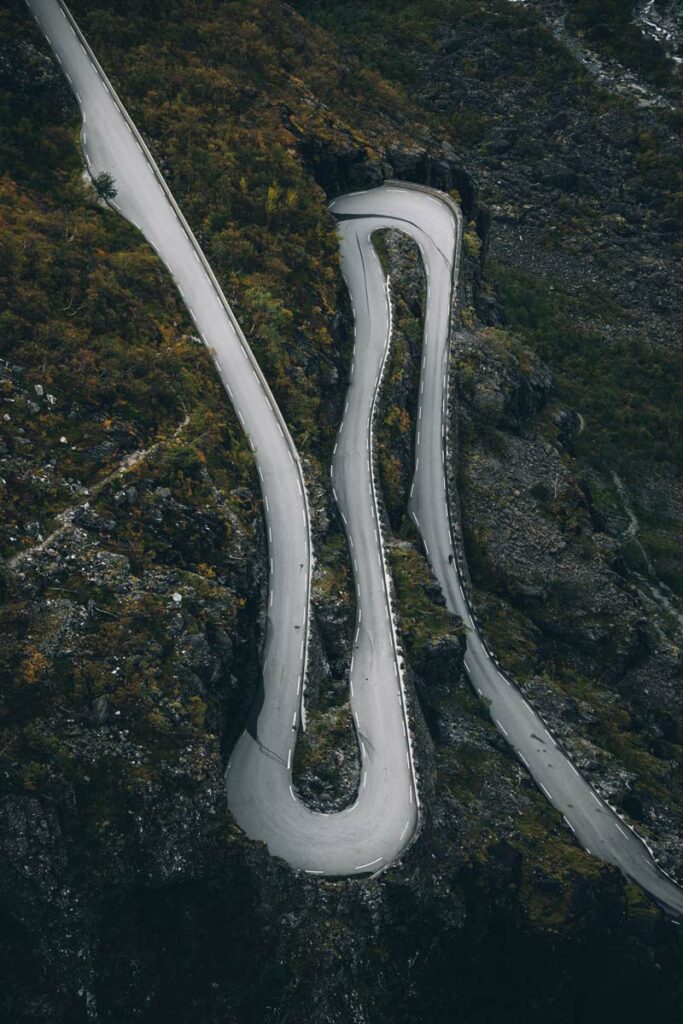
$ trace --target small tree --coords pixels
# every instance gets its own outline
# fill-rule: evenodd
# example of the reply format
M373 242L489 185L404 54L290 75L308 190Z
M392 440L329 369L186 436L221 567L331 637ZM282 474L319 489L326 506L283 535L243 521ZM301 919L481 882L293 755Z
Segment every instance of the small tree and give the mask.
M93 185L99 197L105 200L112 200L117 195L117 191L114 178L109 172L104 171L93 178Z

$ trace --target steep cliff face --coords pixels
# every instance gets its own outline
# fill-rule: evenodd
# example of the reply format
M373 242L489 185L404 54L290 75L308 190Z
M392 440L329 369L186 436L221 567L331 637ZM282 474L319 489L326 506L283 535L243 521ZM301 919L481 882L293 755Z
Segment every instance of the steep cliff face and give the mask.
M246 715L258 670L266 563L257 486L247 445L169 281L139 236L99 203L81 176L75 110L55 66L18 3L1 13L1 280L2 692L0 703L0 1016L12 1022L236 1021L405 1022L516 1020L673 1019L680 1002L681 936L637 890L581 850L515 760L463 679L461 625L447 614L405 515L423 296L421 271L413 247L394 235L377 242L392 276L397 330L382 398L377 435L401 634L408 661L425 813L419 838L393 870L373 882L316 883L296 875L239 832L225 809L223 766ZM299 746L298 785L318 806L339 807L356 786L356 755L344 687L354 605L343 536L326 483L332 441L343 403L351 336L326 199L332 192L396 175L458 192L467 218L457 354L460 490L473 583L494 646L590 772L653 837L676 868L680 745L675 619L648 586L674 604L679 559L670 542L678 509L665 418L640 405L644 436L623 418L630 447L619 461L605 425L617 403L600 405L585 365L558 362L559 337L580 353L597 330L606 344L619 324L631 340L646 330L662 380L679 366L666 337L677 279L666 254L668 200L663 185L652 213L632 176L621 209L587 230L610 185L593 199L586 184L578 226L564 202L565 178L532 178L519 153L478 143L455 155L460 136L432 114L467 56L453 45L419 51L418 105L285 4L170 5L77 3L76 10L205 245L279 399L306 461L318 555L315 580L316 672L310 695L311 732ZM485 60L499 60L509 21L467 20L469 59L480 48L478 73L463 76L474 107L496 121L532 109L528 131L540 140L557 82L545 70L525 93L515 66L505 87L483 74ZM571 121L557 124L548 147L590 148L617 130L656 135L620 159L646 177L668 156L662 124L629 109L585 115L596 97L575 84L564 96ZM608 284L642 265L650 276L646 299L615 310L600 290L601 313L577 303L572 275L591 255ZM523 47L540 38L528 15L513 13ZM539 274L561 292L557 301L539 304ZM554 222L564 237L559 248L545 243ZM639 455L637 479L624 470L631 454ZM674 415L663 384L661 409ZM648 465L655 442L666 450ZM645 242L629 225L647 226Z

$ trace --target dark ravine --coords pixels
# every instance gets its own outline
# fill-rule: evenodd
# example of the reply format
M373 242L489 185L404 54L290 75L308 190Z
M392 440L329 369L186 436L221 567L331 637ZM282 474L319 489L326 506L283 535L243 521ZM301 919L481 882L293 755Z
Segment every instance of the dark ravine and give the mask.
M4 558L48 534L54 512L79 502L86 487L130 452L163 441L157 455L96 500L51 554L25 560L20 577L3 567L3 674L0 750L0 1016L13 1022L256 1021L468 1022L675 1019L680 1005L681 936L637 890L572 845L566 832L518 768L458 674L460 641L426 643L420 657L409 644L436 615L402 623L422 713L420 770L427 815L419 841L387 877L371 883L312 884L244 840L225 813L221 771L256 681L265 574L256 489L239 434L166 281L135 237L79 192L73 112L57 73L16 5L20 49L3 50L1 87L25 119L23 151L13 121L3 120L0 146L12 179L0 212L29 253L49 252L52 264L106 271L107 305L86 304L76 277L57 296L36 256L40 302L71 331L85 327L60 368L53 367L49 340L29 320L1 339L10 364L3 391L13 426L3 425L2 474L13 513L3 523ZM469 208L471 250L463 271L463 308L474 310L461 339L460 491L475 590L493 642L553 724L635 821L644 823L674 871L681 844L675 766L680 737L680 664L661 647L647 620L658 612L640 607L620 567L633 553L620 542L625 513L606 485L611 476L587 464L574 408L595 428L595 416L576 404L529 334L511 341L497 332L520 325L513 288L481 266L480 251L513 266L525 235L525 272L553 274L565 288L585 255L543 248L544 228L558 216L561 188L533 184L534 209L524 211L528 176L518 158L472 152L449 156L450 186L479 197ZM646 325L657 346L675 324L675 272L663 258L662 216L629 192L620 217L647 216L648 237L628 235L620 221L600 226L590 244L626 261L600 273L625 297L642 250L648 313L620 321L634 335ZM337 281L331 289L332 354L322 358L282 321L294 359L283 370L304 394L310 377L338 419L348 328L336 313L342 294ZM305 155L298 187L350 182L349 151L289 98L293 148ZM444 132L425 139L397 119L387 140L351 162L432 184ZM629 482L650 553L658 536L676 530L678 484L663 467ZM584 618L565 623L561 605L540 606L537 558L559 542L581 598ZM321 655L343 679L345 601L321 600ZM413 559L414 542L390 507L406 593L429 593L429 582ZM163 352L164 384L131 394L127 374L150 351ZM396 304L406 299L405 319L419 315L409 253L394 262ZM171 179L181 163L166 137L174 116L181 140L185 131L181 108L151 128ZM83 352L92 347L106 355L105 370L126 402L110 408ZM275 3L262 37L292 54L290 19ZM172 385L179 376L193 385L188 430L181 443L169 440L184 414ZM588 119L580 146L596 151L596 176L602 181L601 133ZM325 76L341 85L349 62L331 44ZM241 210L237 182L228 188L234 220L248 232L257 214ZM592 616L593 594L609 586L618 615ZM674 586L679 556L655 547L658 568ZM511 123L530 109L513 87L507 100ZM298 45L313 53L314 28L295 20ZM399 382L386 401L410 412L410 391ZM120 674L105 645L128 637ZM241 105L258 84L237 66ZM533 84L531 130L543 138L534 100L548 86ZM218 249L222 227L206 213L205 229ZM524 528L514 519L514 489L523 496ZM156 87L169 70L154 50ZM547 668L562 662L573 678L549 676ZM272 247L291 232L270 225ZM272 291L278 272L269 266L262 277ZM327 153L325 176L309 153ZM487 30L485 22L467 40L470 50ZM589 321L589 311L571 306L572 318ZM163 19L154 28L164 40L171 28ZM508 195L491 195L496 176ZM637 124L623 109L609 117ZM562 146L560 127L546 146ZM450 81L442 68L432 85ZM42 171L31 170L36 147ZM470 536L482 521L487 536ZM489 566L505 570L491 582Z

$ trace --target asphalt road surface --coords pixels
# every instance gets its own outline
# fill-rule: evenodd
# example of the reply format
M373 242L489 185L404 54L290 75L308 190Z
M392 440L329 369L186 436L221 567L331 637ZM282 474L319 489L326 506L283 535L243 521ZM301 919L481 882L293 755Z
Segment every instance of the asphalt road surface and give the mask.
M374 348L365 353L366 376L356 373L357 386L348 392L351 412L338 444L335 485L352 526L349 537L357 543L358 622L351 684L354 688L353 709L362 757L360 787L355 805L337 815L316 814L295 797L291 780L291 763L299 726L306 669L311 561L309 515L299 457L278 408L212 272L144 144L66 8L56 0L28 0L79 102L83 119L81 141L88 168L93 177L105 170L113 176L118 191L112 205L144 234L168 269L208 349L252 447L261 483L270 559L268 613L261 686L248 726L232 753L226 780L229 805L237 821L252 838L264 840L272 853L311 873L341 875L374 872L392 861L413 836L418 819L417 798L395 638L389 616L384 555L376 536L377 509L368 461L367 425L389 339L389 306L377 257L372 254L376 285L381 293L381 309L367 307L363 329L373 333Z
M251 445L261 482L270 558L268 614L261 686L248 726L235 747L226 776L229 808L249 836L266 842L271 853L314 875L374 874L394 861L413 838L419 822L419 806L403 683L392 615L372 467L372 415L391 336L391 313L387 284L371 240L373 231L394 226L412 236L420 247L428 281L411 510L433 569L451 609L462 617L468 629L467 671L473 686L490 708L491 718L585 849L619 867L675 914L683 914L683 891L657 868L645 845L587 783L555 743L541 719L500 671L481 639L460 581L459 555L453 544L446 493L445 470L450 315L461 237L461 213L446 196L399 183L338 199L331 206L339 221L342 268L353 304L356 338L347 403L334 454L331 480L347 532L356 588L357 614L350 682L352 708L361 756L361 776L356 802L338 814L319 814L302 804L292 786L291 766L300 720L306 674L311 560L309 511L299 456L266 382L208 264L147 149L61 0L27 0L78 100L83 118L81 142L90 174L109 171L118 189L112 205L142 232L166 265L210 353Z
M339 199L332 206L337 216L347 217L363 235L369 249L371 232L390 223L412 237L420 248L427 281L423 351L415 442L415 470L410 496L410 510L423 542L426 554L450 608L462 618L468 631L465 665L473 687L488 706L492 720L541 789L585 849L622 870L677 915L683 915L683 891L658 868L643 841L591 787L554 740L542 719L500 670L494 656L481 638L461 581L459 551L453 543L446 486L446 454L451 301L457 277L462 225L459 209L445 197L399 183L390 183L382 188ZM381 306L380 287L369 281L370 300ZM367 253L357 261L368 264Z

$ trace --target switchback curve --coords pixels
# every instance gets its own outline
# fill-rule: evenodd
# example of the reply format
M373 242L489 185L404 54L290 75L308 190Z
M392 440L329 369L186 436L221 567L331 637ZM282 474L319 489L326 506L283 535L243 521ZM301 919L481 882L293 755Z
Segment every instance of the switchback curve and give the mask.
M585 848L619 867L673 913L683 916L683 892L657 868L644 844L596 794L556 744L544 723L502 672L480 635L463 587L457 547L453 544L446 483L450 322L461 235L461 213L448 197L399 183L338 199L331 207L339 220L343 271L352 299L356 324L356 349L349 396L332 470L333 483L355 560L358 612L351 682L354 717L368 743L362 743L362 783L356 803L337 815L320 815L301 804L291 786L292 751L301 713L306 670L311 563L310 526L305 486L298 453L266 382L200 248L145 145L62 0L27 0L77 97L83 116L82 143L90 173L111 172L117 183L116 209L140 229L168 268L208 348L254 452L263 493L270 554L269 618L264 656L262 701L259 712L234 749L227 777L229 805L249 835L266 840L272 853L313 874L342 875L379 871L394 860L410 841L418 825L418 794L378 516L376 488L372 468L372 417L391 332L391 309L387 286L370 237L380 227L395 227L412 236L420 247L428 283L411 512L449 607L461 616L468 629L467 671L476 690L488 704L494 722Z

